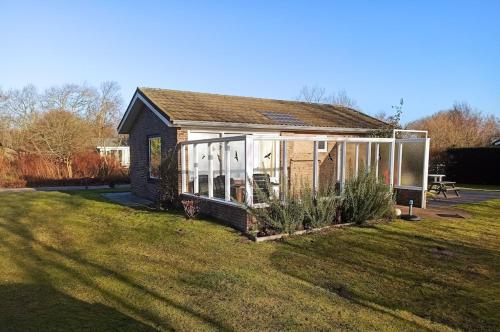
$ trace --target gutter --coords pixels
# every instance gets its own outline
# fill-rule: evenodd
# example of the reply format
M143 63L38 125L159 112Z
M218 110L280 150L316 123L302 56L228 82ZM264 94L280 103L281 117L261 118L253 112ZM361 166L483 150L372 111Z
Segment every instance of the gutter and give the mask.
M355 128L333 127L304 126L275 125L255 124L225 122L200 121L179 120L174 120L173 125L177 127L206 127L240 129L262 129L271 130L294 131L312 131L348 133L369 133L377 128Z

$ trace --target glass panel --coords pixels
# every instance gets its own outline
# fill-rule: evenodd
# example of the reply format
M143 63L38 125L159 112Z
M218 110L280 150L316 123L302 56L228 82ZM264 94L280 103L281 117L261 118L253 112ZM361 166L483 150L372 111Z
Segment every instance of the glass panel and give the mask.
M366 157L367 151L367 144L365 143L359 143L359 164L358 168L359 172L358 174L361 174L361 172L365 172L367 167L367 161Z
M394 181L394 185L398 185L399 177L398 171L399 165L399 158L400 152L399 145L400 144L396 143L394 153L395 153L394 160Z
M376 149L377 143L372 143L371 146L371 171L375 172L376 165L376 161L378 157L376 154Z
M233 141L229 143L231 151L230 152L231 157L230 168L231 200L236 201L241 203L245 202L245 141Z
M379 173L378 171L379 178L382 182L388 185L390 184L390 154L391 144L389 143L379 143L380 147L379 154Z
M161 156L161 138L159 137L152 137L150 138L149 139L149 174L150 178L159 178L160 176Z
M203 196L208 196L208 172L209 168L208 153L208 144L204 143L205 144L198 144L197 147L198 152L199 178L199 194Z
M335 186L337 181L337 144L342 144L331 141L327 145L327 151L319 154L319 192L324 193L331 186Z
M346 161L345 165L346 169L346 180L348 180L354 177L355 175L355 148L356 144L354 143L347 143L346 156Z
M194 193L194 159L193 146L194 145L190 144L186 146L187 150L186 156L187 160L186 165L187 179L188 183L187 184L187 192L190 193Z
M279 168L279 156L278 154L279 146L276 141L270 140L256 140L254 143L254 173L268 173L272 177L278 176Z
M289 188L293 194L297 194L305 188L312 189L313 179L313 159L314 143L311 141L289 141L287 154L289 159Z
M208 144L204 143L205 144L198 144L197 147L198 151L199 179L199 194L206 196L208 195ZM186 165L187 169L187 177L188 181L187 186L187 192L194 193L194 165L193 144L189 144L187 147L187 161ZM196 140L217 138L221 137L219 133L195 132L190 132L189 135L188 140ZM214 171L216 168L216 160L214 154ZM214 175L215 177L215 170Z
M421 187L423 180L423 169L425 146L425 142L417 142L413 143L403 143L403 147L401 175L401 185L406 186L414 186Z
M217 198L225 199L225 173L224 168L225 170L224 163L224 143L212 143L212 151L214 163L214 177L213 182L214 186L213 191L214 197Z
M185 167L184 174L186 179L185 192L189 193L193 193L193 184L192 180L193 174L193 165L190 163L191 159L189 158L189 154L190 146L186 145L181 148L184 149L185 154L185 158L184 163L185 161Z
M279 141L271 140L256 140L254 143L254 159L253 163L254 183L254 187L261 189L254 189L254 202L258 203L262 201L263 197L260 196L265 195L265 196L274 195L279 195L280 177L280 162L279 149L280 145Z

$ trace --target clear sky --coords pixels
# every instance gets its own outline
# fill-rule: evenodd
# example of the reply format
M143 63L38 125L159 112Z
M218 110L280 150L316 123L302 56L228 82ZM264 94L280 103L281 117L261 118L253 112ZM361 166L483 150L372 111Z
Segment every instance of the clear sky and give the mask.
M136 1L2 1L0 5L0 85L3 89L16 88L31 83L43 88L68 82L96 84L106 80L116 80L121 86L124 99L127 104L136 87L143 86L295 100L302 85L320 85L331 91L345 89L364 111L370 114L388 110L403 97L405 101L403 122L449 107L457 100L465 100L485 113L500 115L500 1L300 1L202 1L198 2Z

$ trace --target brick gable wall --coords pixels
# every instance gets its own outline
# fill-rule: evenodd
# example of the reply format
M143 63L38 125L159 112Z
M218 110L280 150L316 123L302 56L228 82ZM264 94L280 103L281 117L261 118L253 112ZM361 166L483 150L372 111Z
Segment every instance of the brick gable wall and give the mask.
M178 141L178 134L184 131L174 127L169 127L159 120L158 117L146 108L143 108L142 112L139 114L129 135L130 155L130 175L132 192L138 196L156 200L158 196L158 180L149 179L149 162L148 158L149 146L148 137L157 136L161 137L161 147L162 159L166 158L169 149L175 149Z

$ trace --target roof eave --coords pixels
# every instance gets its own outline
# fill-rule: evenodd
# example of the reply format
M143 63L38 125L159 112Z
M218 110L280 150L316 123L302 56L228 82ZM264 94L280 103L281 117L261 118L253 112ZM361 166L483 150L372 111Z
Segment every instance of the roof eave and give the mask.
M202 121L182 120L174 120L173 125L177 127L190 127L221 128L219 127L238 129L249 129L247 128L256 129L274 130L289 131L314 131L327 132L350 133L369 133L377 128L356 128L334 127L308 126L275 125L259 124L252 123L252 124L245 123L223 122Z
M158 110L155 106L153 102L142 93L138 87L130 102L124 115L119 124L117 129L119 134L128 134L133 124L133 122L138 112L142 109L142 105L146 107L151 111L164 123L168 126L172 126L172 122L170 120L163 112Z

